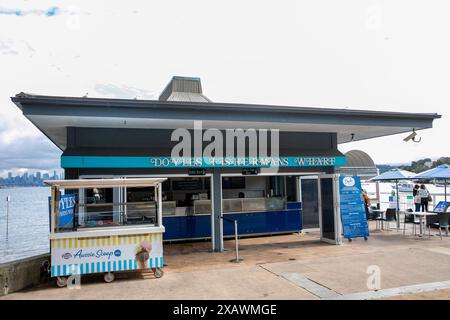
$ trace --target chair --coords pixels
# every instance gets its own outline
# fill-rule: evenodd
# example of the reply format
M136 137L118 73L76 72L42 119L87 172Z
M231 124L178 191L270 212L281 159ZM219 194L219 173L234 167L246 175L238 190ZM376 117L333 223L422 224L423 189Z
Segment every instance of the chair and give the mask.
M436 226L439 227L440 234L441 234L441 230L439 222L440 222L440 217L437 215L429 215L425 216L425 225L428 229L429 233L429 238L431 238L431 228L432 226ZM441 238L442 240L442 235Z
M371 212L371 218L370 220L376 221L376 228L377 230L381 230L382 228L382 224L385 220L382 213L379 213ZM380 224L380 228L378 227Z
M442 238L442 234L441 229L444 228L445 228L446 232L446 235L448 235L449 225L449 219L450 213L442 213L438 215L439 221L439 232L441 240Z
M391 208L386 210L386 216L384 220L386 223L388 227L389 230L389 222L396 221L397 221L397 216L396 209L391 209Z
M415 215L412 212L414 211L411 209L407 209L405 213L404 220L403 236L404 234L405 236L406 224L406 223L410 223L413 225L412 234L416 234L416 226L420 224L421 223L417 220L416 219Z

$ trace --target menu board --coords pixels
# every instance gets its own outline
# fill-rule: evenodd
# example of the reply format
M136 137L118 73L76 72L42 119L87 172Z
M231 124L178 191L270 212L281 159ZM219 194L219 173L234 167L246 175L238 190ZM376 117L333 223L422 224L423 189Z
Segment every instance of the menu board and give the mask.
M245 177L226 177L222 179L222 188L225 189L245 189Z
M368 226L362 192L361 183L359 177L353 176L340 176L339 180L340 194L340 199L341 219L343 227L344 238L350 239L359 237L363 237L365 238L369 236Z
M173 180L172 183L172 189L175 190L186 190L184 191L191 190L202 190L203 188L201 179L187 179L185 180Z

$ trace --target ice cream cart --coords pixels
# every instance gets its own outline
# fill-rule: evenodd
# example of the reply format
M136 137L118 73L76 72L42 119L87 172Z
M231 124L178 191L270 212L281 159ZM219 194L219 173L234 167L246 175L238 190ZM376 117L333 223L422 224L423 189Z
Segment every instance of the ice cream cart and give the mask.
M102 273L106 282L113 281L117 272L140 270L152 271L157 279L163 276L163 251L162 240L165 229L162 223L162 183L166 178L143 178L141 179L96 179L58 180L44 181L51 186L50 207L50 232L49 236L51 256L50 271L51 277L55 277L58 286L63 287L67 284L68 276ZM145 201L133 202L127 195L137 191L145 195Z

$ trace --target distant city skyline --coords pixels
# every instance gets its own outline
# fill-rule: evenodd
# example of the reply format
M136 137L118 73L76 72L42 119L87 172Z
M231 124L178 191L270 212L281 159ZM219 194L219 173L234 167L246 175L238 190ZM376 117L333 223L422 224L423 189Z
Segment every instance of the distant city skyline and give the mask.
M5 179L17 177L35 177L39 179L45 179L49 177L53 177L55 174L59 177L64 175L64 170L60 168L56 169L40 170L36 169L32 169L22 168L23 169L18 169L4 170L0 171L0 182L2 180L1 179Z

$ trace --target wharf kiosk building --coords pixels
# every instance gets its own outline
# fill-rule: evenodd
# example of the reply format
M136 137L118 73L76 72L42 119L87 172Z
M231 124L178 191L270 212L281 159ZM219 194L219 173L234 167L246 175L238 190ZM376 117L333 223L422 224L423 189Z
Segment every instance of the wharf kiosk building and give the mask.
M20 93L11 99L31 122L62 150L61 163L66 179L158 177L169 178L163 184L163 224L165 228L164 240L211 239L212 250L223 251L223 238L233 234L234 225L221 217L239 220L239 235L271 234L297 232L303 229L321 227L321 240L332 243L340 243L340 215L335 171L337 167L346 165L346 158L338 149L338 144L430 128L439 115L428 113L407 113L229 103L214 103L203 95L199 78L173 77L157 100L121 99L46 96ZM236 137L226 135L227 129L257 129L259 141L263 131L272 136L272 130L279 130L279 150L277 156L268 152L267 158L247 159L229 157L228 161L212 161L201 156L200 159L172 159L172 149L181 142L172 138L174 130L185 127L192 136L191 156L198 154L198 148L203 151L214 139L206 137L208 128L218 129L223 135L223 141L215 141L225 147ZM152 191L142 188L89 190L78 195L80 203L86 204L83 221L78 221L80 227L110 224L115 226L127 223L151 223L151 219L123 219L122 204L127 203L138 209L140 204L154 201ZM266 140L269 148L272 140L269 136ZM277 170L266 170L274 164ZM248 144L244 144L245 151L249 152ZM194 128L201 120L201 128Z

